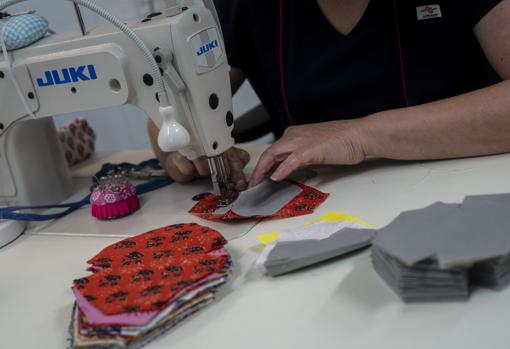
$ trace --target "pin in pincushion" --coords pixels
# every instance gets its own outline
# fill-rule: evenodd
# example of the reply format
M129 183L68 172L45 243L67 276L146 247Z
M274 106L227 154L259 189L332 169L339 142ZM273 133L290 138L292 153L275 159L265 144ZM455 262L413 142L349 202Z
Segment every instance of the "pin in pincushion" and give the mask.
M100 182L98 186L95 187L90 197L91 209L91 213L93 217L103 220L109 220L124 217L134 212L140 208L140 203L134 186L125 177L116 177L114 178L109 178Z

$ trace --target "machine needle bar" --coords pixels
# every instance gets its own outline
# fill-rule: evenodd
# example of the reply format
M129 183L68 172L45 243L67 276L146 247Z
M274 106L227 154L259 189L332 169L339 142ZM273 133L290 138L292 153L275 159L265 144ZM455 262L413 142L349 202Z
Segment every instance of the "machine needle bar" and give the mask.
M220 203L222 206L226 206L230 204L233 200L234 196L231 189L229 185L229 176L228 172L224 163L224 159L222 155L213 157L207 159L210 167L213 186L214 192L220 196Z

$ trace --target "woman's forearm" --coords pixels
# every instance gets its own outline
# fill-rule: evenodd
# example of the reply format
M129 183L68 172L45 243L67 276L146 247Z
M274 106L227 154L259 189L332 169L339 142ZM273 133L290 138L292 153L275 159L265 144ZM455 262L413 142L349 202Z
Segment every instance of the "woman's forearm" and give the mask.
M422 105L377 113L360 121L359 130L362 146L366 155L403 160L417 160L438 159L484 155L510 152L510 80L504 82L459 96Z

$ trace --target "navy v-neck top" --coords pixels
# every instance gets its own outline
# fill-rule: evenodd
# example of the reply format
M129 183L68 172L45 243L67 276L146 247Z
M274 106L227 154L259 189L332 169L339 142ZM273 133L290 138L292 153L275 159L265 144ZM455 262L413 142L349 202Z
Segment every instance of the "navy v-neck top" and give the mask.
M343 35L334 28L325 16L315 0L215 0L222 25L230 66L242 69L271 115L277 137L290 125L321 122L333 120L360 118L376 112L412 105L417 105L457 95L496 83L499 79L487 61L473 31L474 27L482 17L502 0L371 0L363 16L351 33Z

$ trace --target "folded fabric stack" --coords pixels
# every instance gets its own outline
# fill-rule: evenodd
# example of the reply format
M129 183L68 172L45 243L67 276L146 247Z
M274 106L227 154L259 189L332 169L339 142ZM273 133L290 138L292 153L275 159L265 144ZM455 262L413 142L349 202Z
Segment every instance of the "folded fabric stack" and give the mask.
M276 240L267 245L257 260L256 265L259 270L271 276L277 276L339 256L370 245L371 241L375 235L375 231L367 229L359 223L350 221L336 222L326 222L322 221L308 226L299 228L284 230L280 233Z
M469 298L471 285L476 285L500 289L510 284L510 225L507 217L510 210L510 194L466 197L462 204L447 204L439 202L423 209L404 212L389 224L378 232L377 238L373 240L372 259L374 269L404 301L446 301Z
M70 329L71 348L115 349L120 348L140 348L169 330L183 320L211 303L218 288L227 282L231 273L232 260L224 246L227 242L219 232L193 223L174 225L151 231L136 237L126 239L107 247L89 261L89 269L93 274L74 281L73 289L76 299Z

